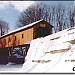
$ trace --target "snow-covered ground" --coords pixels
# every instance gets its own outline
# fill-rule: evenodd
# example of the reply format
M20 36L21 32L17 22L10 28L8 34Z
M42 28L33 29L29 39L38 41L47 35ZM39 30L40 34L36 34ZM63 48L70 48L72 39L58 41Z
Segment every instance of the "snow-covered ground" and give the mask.
M20 71L22 72L33 73L45 73L60 72L74 72L73 69L74 66L75 68L75 28L68 28L70 29L66 29L60 32L50 35L49 35L45 37L38 38L34 40L31 41L30 47L28 51L27 55L25 59L26 61L23 65L23 66Z
M38 38L34 40L31 41L29 50L28 51L27 55L25 59L25 63L22 65L18 67L20 68L11 69L14 73L15 71L19 73L52 73L56 72L54 73L58 72L56 73L60 72L58 73L66 72L66 73L70 72L74 73L75 71L73 71L73 67L75 67L75 27L73 28L66 29L60 32L50 35L49 35L45 37ZM2 71L1 69L0 67L0 71ZM9 71L9 70L10 69L6 70ZM12 68L11 66L10 68ZM4 71L6 71L5 69Z
M0 73L14 73L12 72L16 73L15 72L20 70L21 69L23 65L21 64L9 63L6 65L0 65Z

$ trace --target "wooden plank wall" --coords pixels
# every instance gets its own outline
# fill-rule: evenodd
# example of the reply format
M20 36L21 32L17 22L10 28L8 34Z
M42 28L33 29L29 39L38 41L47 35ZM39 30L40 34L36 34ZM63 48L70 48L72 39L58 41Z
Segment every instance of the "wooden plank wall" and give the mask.
M40 22L42 23L38 23L31 27L24 30L13 33L2 38L0 38L0 48L10 47L15 46L24 45L26 42L37 38L36 35L36 28L41 27L39 26L44 26L48 28L50 31L50 35L52 31L52 27L44 22ZM23 34L23 39L22 37ZM16 41L15 39L16 36Z
M23 45L28 41L32 40L33 38L33 28L28 28L30 29L25 30L15 33L14 33L2 38L0 38L0 48L9 47L21 45ZM22 37L23 34L23 39ZM16 41L15 39L16 36Z

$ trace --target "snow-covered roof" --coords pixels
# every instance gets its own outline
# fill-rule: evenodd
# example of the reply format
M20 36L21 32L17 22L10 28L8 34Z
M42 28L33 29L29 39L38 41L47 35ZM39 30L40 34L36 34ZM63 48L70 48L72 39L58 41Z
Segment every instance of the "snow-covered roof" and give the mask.
M39 23L39 22L44 21L43 19L40 20L39 21L37 21L17 29L13 31L12 31L2 36L0 36L0 38L16 32L28 28L28 27L34 26L35 24ZM52 27L54 27L51 25ZM47 22L45 21L45 22Z

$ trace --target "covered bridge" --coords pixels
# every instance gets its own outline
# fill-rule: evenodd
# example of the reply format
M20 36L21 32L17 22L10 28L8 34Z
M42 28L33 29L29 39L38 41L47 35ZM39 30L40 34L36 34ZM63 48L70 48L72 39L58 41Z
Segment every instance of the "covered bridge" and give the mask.
M28 48L29 48L29 44L26 44L29 42L34 39L41 37L42 37L52 34L52 28L53 26L48 23L47 22L43 20L38 20L40 21L37 21L23 27L17 29L11 32L0 37L0 63L3 63L5 60L7 56L8 61L10 59L11 61L10 57L13 57L14 61L16 56L14 56L16 53L22 55L24 59L25 55L26 56ZM18 59L17 60L18 62Z

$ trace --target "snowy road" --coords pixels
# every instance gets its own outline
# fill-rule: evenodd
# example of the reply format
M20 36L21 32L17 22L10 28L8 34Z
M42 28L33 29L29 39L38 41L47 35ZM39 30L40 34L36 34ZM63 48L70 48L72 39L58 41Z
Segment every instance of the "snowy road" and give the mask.
M20 64L17 64L9 63L6 65L0 65L0 73L7 72L12 72L19 71L22 67L24 65Z

